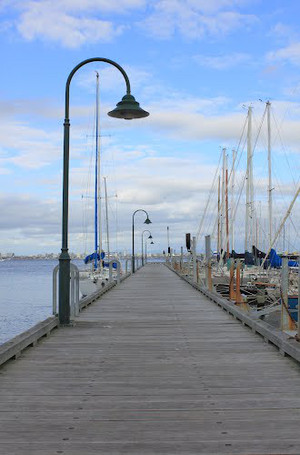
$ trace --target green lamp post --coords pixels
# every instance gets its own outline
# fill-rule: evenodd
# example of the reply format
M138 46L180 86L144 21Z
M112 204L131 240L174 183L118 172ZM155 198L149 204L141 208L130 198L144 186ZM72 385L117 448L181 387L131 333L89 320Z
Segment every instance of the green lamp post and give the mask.
M145 244L145 261L147 264L147 240L149 240L150 238L149 236L148 239L146 239ZM155 243L152 241L151 240L150 245L152 245Z
M138 209L133 213L132 218L132 273L135 273L135 261L134 246L135 248L134 241L134 218L136 213L140 211L144 212L146 215L146 220L143 222L146 224L151 224L148 213L143 209Z
M148 230L143 230L142 232L141 239L142 255L142 265L144 265L144 239L143 241L144 237L143 236L146 231L147 233L148 231L149 235L148 239L152 239L153 238L151 232Z
M67 79L65 91L65 112L64 129L63 152L63 189L62 212L62 247L59 259L59 323L67 326L70 322L70 257L68 251L68 210L69 188L69 158L70 136L69 101L70 84L73 77L79 68L91 62L102 62L110 64L120 71L124 78L126 86L126 94L113 110L108 113L109 117L122 118L128 120L146 117L150 114L141 108L139 104L131 94L129 78L124 70L120 65L113 61L105 58L95 57L83 61L73 68Z

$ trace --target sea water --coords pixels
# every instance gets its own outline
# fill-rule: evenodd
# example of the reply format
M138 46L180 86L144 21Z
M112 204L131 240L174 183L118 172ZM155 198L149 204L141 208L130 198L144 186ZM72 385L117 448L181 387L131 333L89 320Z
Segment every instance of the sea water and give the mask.
M27 330L37 323L52 315L52 274L54 267L58 264L58 260L44 260L34 259L30 260L22 259L12 259L0 261L0 344ZM83 261L74 261L76 265Z

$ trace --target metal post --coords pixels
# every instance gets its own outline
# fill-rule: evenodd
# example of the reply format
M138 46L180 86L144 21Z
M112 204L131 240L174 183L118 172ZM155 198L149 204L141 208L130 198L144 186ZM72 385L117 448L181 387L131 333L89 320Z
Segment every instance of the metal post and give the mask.
M240 281L241 279L240 275L241 265L239 258L236 262L236 294L235 292L236 298L236 304L241 304L244 302L240 291Z
M206 286L211 290L212 290L211 275L211 239L210 235L206 235L208 236L205 236L205 252L206 272Z
M183 247L181 247L180 262L180 270L182 273L183 261Z
M197 272L196 255L196 237L193 237L192 240L192 248L193 266L193 281L196 282L197 280Z
M132 273L135 273L135 263L134 246L135 248L134 241L134 213L132 216L132 264L131 262L132 268Z
M142 266L144 266L144 253L143 238L143 233L145 232L142 232L141 239L141 244L142 260Z
M69 137L70 123L69 118L66 117L64 123L64 148L63 171L63 194L62 217L62 247L59 259L59 320L61 325L68 325L70 322L70 257L68 251L68 205L69 183ZM67 83L66 91L67 93L69 87Z
M144 212L145 213L147 217L144 223L148 224L152 223L151 222L149 218L148 212L143 209L137 209L132 215L132 273L135 273L135 253L134 234L134 218L136 213L140 211Z
M234 300L236 297L234 290L234 267L235 269L234 260L232 259L230 259L230 274L229 291L229 298L230 300Z
M167 254L170 259L171 252L170 250L170 246L169 231L169 226L167 226L167 243L168 249Z
M287 315L288 309L288 289L289 279L288 258L283 256L282 261L281 282L281 331L289 329L288 324L288 313Z
M77 70L86 64L97 61L100 62L105 62L114 66L121 72L125 80L127 96L131 94L129 78L123 68L115 62L109 59L96 57L97 58L91 58L83 61L73 68L67 79L65 90L65 113L64 128L63 151L63 184L62 207L62 244L61 253L59 259L59 321L61 325L70 325L70 257L68 251L68 211L69 189L69 155L70 135L69 100L70 84L73 77Z

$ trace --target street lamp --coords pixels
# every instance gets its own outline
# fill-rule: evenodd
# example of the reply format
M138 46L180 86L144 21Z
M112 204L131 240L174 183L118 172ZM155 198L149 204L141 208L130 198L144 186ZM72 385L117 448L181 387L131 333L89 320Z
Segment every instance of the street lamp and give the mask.
M146 231L147 233L148 231L149 235L148 239L152 239L153 238L150 231L149 230L146 230L142 231L141 239L142 253L142 265L144 265L144 256L143 252L144 254L143 241L143 235Z
M67 79L65 91L65 112L63 150L63 190L62 213L62 247L59 259L59 320L60 324L68 325L70 322L70 257L68 251L68 215L69 181L69 156L70 134L69 101L70 84L73 77L77 70L88 63L95 62L105 62L117 68L124 77L126 85L126 94L113 110L108 113L109 116L117 118L131 119L147 117L149 113L140 108L139 104L131 94L130 82L126 73L122 67L114 61L104 58L95 57L83 61L73 68Z
M135 214L140 211L141 211L145 213L147 218L146 219L144 222L144 224L151 224L148 213L143 209L138 209L133 213L132 218L132 273L135 273L135 263L134 244L134 220Z
M146 239L145 244L145 261L147 264L147 240L150 238ZM152 241L151 240L150 245L152 245L155 243Z

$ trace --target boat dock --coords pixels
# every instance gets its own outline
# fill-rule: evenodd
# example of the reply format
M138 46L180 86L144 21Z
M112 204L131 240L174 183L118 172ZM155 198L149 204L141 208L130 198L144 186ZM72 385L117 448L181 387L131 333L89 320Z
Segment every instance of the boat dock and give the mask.
M74 326L53 329L51 334L13 360L7 362L0 368L0 433L0 455L84 455L105 454L151 455L170 454L300 454L300 386L299 363L287 356L283 356L278 349L198 291L163 264L147 264L98 299L77 317Z

